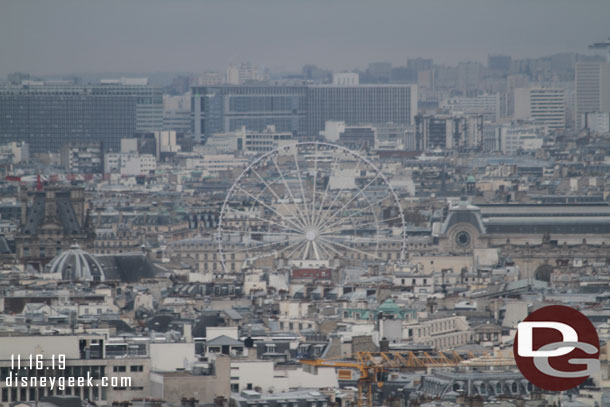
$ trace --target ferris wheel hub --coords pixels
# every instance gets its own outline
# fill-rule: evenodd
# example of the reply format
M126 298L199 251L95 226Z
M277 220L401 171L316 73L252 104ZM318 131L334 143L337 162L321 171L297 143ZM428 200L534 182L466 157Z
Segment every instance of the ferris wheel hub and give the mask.
M317 239L318 234L317 230L311 229L306 231L305 236L308 241L313 241Z

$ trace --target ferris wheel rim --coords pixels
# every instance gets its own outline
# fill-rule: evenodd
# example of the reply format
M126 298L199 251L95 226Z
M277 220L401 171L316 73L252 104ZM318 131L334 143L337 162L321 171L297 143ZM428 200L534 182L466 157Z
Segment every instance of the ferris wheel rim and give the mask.
M282 151L288 151L294 148L296 153L300 147L309 147L313 146L317 149L321 146L332 150L339 151L351 156L364 163L373 169L376 174L373 181L380 177L390 194L366 207L367 209L376 203L380 203L384 201L388 198L392 198L395 203L398 210L398 216L391 218L400 220L401 227L400 238L401 246L400 250L399 261L404 261L406 257L407 247L407 243L406 222L403 210L396 192L387 178L380 168L368 158L358 152L342 146L326 142L316 141L306 141L302 142L296 142L276 148L257 157L243 169L226 193L220 212L216 234L217 246L222 269L227 273L233 272L228 270L224 254L223 245L223 224L227 209L237 211L229 206L230 199L237 188L243 189L237 185L246 175L252 171L264 182L262 178L255 172L255 167L270 157L275 166L279 168L278 163L272 158ZM272 255L277 256L278 250L276 249L270 254L255 257L247 260L252 260L261 257L266 257ZM293 203L297 203L292 195L292 191L288 188L290 192ZM278 171L282 178L284 183L286 182L281 171ZM377 249L379 245L379 233L377 235ZM279 251L283 251L293 245L291 244ZM359 190L358 194L366 189L366 187ZM315 185L312 192L315 198ZM303 198L303 207L307 207ZM376 256L378 250L376 249L374 257L380 258ZM355 196L348 201L348 203L354 200ZM300 177L300 169L296 172ZM332 207L331 203L327 211ZM322 241L327 240L320 237ZM298 211L299 206L295 205ZM367 186L372 184L372 180ZM379 231L379 225L376 229ZM264 221L270 222L268 219ZM295 152L294 157L297 157ZM340 196L340 193L335 196ZM355 250L351 247L350 250ZM266 186L267 189L272 190ZM376 221L377 225L380 223ZM300 179L299 182L302 186ZM324 245L328 246L325 242ZM343 188L339 191L343 191Z

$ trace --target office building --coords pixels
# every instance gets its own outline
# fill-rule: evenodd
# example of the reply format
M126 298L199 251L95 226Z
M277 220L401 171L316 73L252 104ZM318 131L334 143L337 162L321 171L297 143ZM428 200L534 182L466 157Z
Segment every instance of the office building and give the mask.
M155 172L157 165L157 161L154 155L150 154L126 153L106 153L104 157L104 173L119 173L123 176L132 176L149 175Z
M506 125L498 128L499 135L498 137L500 144L499 146L501 151L505 154L512 155L516 153L520 150L527 151L531 151L539 149L544 145L544 137L545 127L526 125Z
M120 81L104 81L99 85L79 86L62 82L49 84L38 82L0 88L0 144L16 141L24 141L29 144L31 153L59 152L63 145L81 141L103 142L105 149L118 151L121 138L132 137L139 132L148 132L161 129L163 125L163 103L160 89L146 85L146 81L136 81L124 79Z
M581 129L585 127L585 113L606 113L610 112L610 66L608 63L590 62L580 62L576 64L575 77L576 94L575 111L576 129Z
M487 94L470 97L455 97L447 99L442 103L441 107L447 109L452 113L478 114L483 115L484 120L494 122L500 118L500 96L499 92L494 94Z
M174 131L180 134L190 134L192 130L192 125L191 112L189 111L175 110L171 111L172 110L163 112L163 130L170 131Z
M296 136L305 135L306 113L306 88L302 86L218 86L216 87L195 87L192 91L193 130L195 139L200 142L205 142L206 138L218 133L226 133L240 130L244 125L248 130L257 131L262 131L269 125L274 125L278 132L289 132Z
M417 85L371 85L349 86L313 85L307 87L307 134L311 137L317 137L324 128L326 121L344 121L347 126L372 123L391 123L405 125L414 124L414 118L417 113Z
M610 132L610 113L586 113L586 127L591 131L597 133L606 133Z
M220 153L231 153L239 151L254 154L259 154L269 152L291 143L294 143L292 133L288 132L277 132L274 125L270 125L261 131L249 131L244 125L239 131L228 133L218 133L207 139L205 146L205 151L215 154Z
M483 136L483 115L419 115L415 117L416 127L416 133L417 151L424 151L438 148L443 149L473 148L475 149L481 147Z
M563 130L565 127L566 101L564 89L558 88L545 88L537 87L535 88L518 88L514 90L514 115L515 119L531 120L535 122L547 125L550 130Z
M274 125L277 132L291 132L295 138L307 136L315 139L324 128L326 121L343 121L347 126L374 123L412 124L417 111L417 87L413 85L347 85L271 86L253 85L242 86L194 87L192 94L193 127L195 138L201 142L214 134L233 132L244 126L250 131L263 131L269 125Z
M61 165L66 171L77 174L95 174L102 173L103 169L103 147L102 143L96 142L78 142L64 145L61 150Z

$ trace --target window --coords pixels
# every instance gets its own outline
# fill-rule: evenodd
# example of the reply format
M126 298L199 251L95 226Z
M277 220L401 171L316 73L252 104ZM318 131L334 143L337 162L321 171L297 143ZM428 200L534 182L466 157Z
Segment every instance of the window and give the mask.
M142 372L143 370L143 366L141 365L133 365L130 367L130 371L133 372Z
M126 372L126 366L120 366L116 365L118 366L113 366L113 372Z

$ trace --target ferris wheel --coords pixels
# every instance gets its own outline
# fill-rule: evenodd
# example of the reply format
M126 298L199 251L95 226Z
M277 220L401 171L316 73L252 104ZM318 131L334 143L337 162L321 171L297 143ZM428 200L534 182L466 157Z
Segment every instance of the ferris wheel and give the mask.
M378 167L362 155L340 146L318 142L304 142L287 145L266 153L255 160L238 176L229 190L222 206L217 234L221 262L226 273L236 271L234 267L229 268L228 264L237 258L247 262L265 258L290 260L337 261L346 264L362 264L366 262L384 262L390 259L403 260L406 254L405 218L398 197L385 176Z

